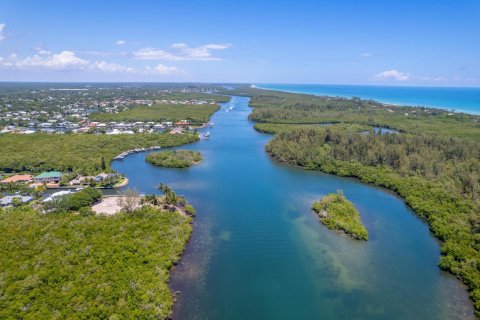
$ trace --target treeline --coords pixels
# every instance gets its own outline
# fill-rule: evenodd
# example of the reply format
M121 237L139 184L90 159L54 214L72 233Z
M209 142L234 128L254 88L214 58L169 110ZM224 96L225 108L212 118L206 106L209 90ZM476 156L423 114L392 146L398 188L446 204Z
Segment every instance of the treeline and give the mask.
M189 143L199 140L198 135L194 134L173 135L167 134L104 135L70 134L59 135L43 134L35 134L25 135L9 134L0 136L0 171L9 172L38 172L50 170L56 170L64 172L74 172L86 175L93 175L105 171L110 171L110 164L114 157L122 152L136 148L157 146L170 147Z
M335 123L345 123L387 127L406 133L439 135L451 137L467 138L473 140L480 140L480 116L461 113L454 113L440 109L420 107L408 107L388 105L374 101L356 98L348 99L288 93L250 88L236 89L233 94L239 94L251 97L251 105L254 109L250 116L251 120L267 123L302 124Z
M337 130L333 128L300 129L280 133L266 145L266 149L274 158L312 170L318 170L343 176L359 177L362 181L386 187L398 193L421 216L427 220L433 233L442 241L442 254L440 266L461 278L468 286L477 311L480 311L480 202L479 198L480 170L480 143L475 141L437 136L416 136L401 134L376 135L372 132L365 134L354 131Z

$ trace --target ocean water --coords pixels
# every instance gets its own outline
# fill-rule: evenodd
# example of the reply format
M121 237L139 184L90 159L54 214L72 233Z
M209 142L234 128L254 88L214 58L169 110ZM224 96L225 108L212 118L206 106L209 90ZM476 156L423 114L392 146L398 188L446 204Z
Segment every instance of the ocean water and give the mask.
M386 103L410 106L424 106L464 112L474 114L480 114L480 87L418 87L396 86L378 86L356 85L323 85L301 84L255 84L255 87L296 93L344 97L346 98L357 97L364 99L370 99Z
M189 200L197 210L192 237L180 262L173 272L170 284L172 291L179 291L173 314L174 319L243 320L247 319L298 320L324 319L407 320L427 319L446 320L474 320L473 309L466 290L461 282L438 267L440 252L439 244L429 231L428 226L396 195L386 190L362 183L358 180L305 170L276 162L265 153L264 146L273 136L256 132L248 116L251 111L246 97L234 97L211 118L216 126L208 129L211 134L210 138L180 148L202 151L204 161L187 169L158 168L145 162L145 153L133 154L112 164L114 169L127 175L130 187L146 193L158 193L158 183L166 183ZM356 241L326 228L310 209L312 202L338 189L342 190L358 209L369 233L369 241Z

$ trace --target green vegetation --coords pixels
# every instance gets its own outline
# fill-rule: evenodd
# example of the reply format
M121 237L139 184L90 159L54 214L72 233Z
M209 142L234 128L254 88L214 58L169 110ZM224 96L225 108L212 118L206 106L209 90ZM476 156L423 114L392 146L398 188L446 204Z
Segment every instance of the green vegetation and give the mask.
M202 156L200 152L188 150L172 150L174 151L167 150L151 153L146 156L145 160L150 163L157 166L167 167L174 168L184 168L189 167L194 164L202 160Z
M205 101L209 103L221 103L230 101L230 96L224 95L213 94L198 92L183 92L175 91L173 92L169 92L162 96L153 96L149 98L153 99L158 100L164 99L182 101L188 100L191 101L197 100L198 101Z
M359 177L363 182L371 183L388 188L398 193L414 211L428 222L433 233L442 241L442 254L440 266L458 276L469 286L477 311L480 310L480 271L476 266L480 258L480 207L478 193L480 170L480 147L478 142L452 138L400 135L363 135L356 132L336 131L332 129L300 130L288 133L279 133L265 148L274 158L312 170L318 170L343 176Z
M347 200L343 194L339 192L336 194L329 194L319 201L315 202L311 208L318 214L322 223L326 225L329 229L342 231L349 235L353 238L359 240L368 240L368 232L363 225L359 214L357 210L351 202Z
M250 118L260 122L256 126L258 130L278 134L266 145L266 150L276 159L312 170L318 170L342 176L357 177L363 181L385 187L398 193L415 212L427 221L432 232L442 241L440 267L456 275L468 286L478 316L480 316L480 207L479 187L480 183L480 116L416 107L397 107L366 100L319 97L243 88L236 93L252 96L252 104L255 108ZM375 134L373 130L364 131L361 127L366 125L387 127L398 130L400 134ZM326 127L317 125L332 122L341 124Z
M177 211L164 211L147 206L130 213L122 213L112 216L79 215L70 213L60 214L40 214L27 207L4 210L0 209L0 248L2 255L0 262L0 319L164 319L169 316L173 302L172 295L168 287L169 269L178 261L191 232L190 218Z
M325 97L302 94L297 94L243 87L228 93L252 97L250 104L254 109L250 116L252 120L264 123L302 124L337 123L343 123L387 127L406 133L440 135L450 137L456 137L474 140L480 140L480 116L461 113L452 113L446 110L420 107L406 107L389 105L370 100Z
M198 135L194 134L173 135L165 134L106 135L71 134L57 135L41 134L21 135L9 134L0 136L1 151L0 156L0 171L11 172L37 172L51 170L58 170L64 172L75 172L86 175L96 174L102 172L104 166L107 171L111 170L109 166L113 158L122 152L136 148L156 146L168 147L181 145L193 142L198 140Z
M256 123L254 126L257 131L264 133L272 134L276 134L282 132L291 132L300 129L319 129L324 128L331 127L337 130L349 130L356 131L360 132L373 131L371 127L369 126L354 124L339 123L329 124L311 124L307 125L303 124L286 124L264 123Z
M97 113L91 114L90 119L96 121L108 122L115 121L125 121L129 122L140 121L153 121L157 122L166 121L173 121L188 120L193 124L201 124L207 122L212 114L220 108L215 104L204 104L200 105L192 104L155 104L150 107L146 106L139 106L117 113Z
M89 207L102 198L102 193L98 190L92 187L87 187L81 191L58 198L44 204L44 210L49 213L62 213L74 211L80 211L83 213L89 211L84 208Z

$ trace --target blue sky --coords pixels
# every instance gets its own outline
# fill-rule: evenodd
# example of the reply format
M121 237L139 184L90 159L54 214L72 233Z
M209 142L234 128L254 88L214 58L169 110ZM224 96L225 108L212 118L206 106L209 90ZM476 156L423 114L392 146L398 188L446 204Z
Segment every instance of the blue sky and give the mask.
M169 81L358 84L445 86L480 86L480 0L447 1L443 0L321 1L91 1L20 1L3 0L0 4L0 81Z

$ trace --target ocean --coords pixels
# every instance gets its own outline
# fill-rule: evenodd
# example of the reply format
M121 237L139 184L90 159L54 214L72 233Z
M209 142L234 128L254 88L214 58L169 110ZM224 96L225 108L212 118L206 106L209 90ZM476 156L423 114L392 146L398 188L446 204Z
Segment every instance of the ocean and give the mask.
M359 85L328 85L306 84L255 84L254 86L259 88L283 91L297 93L301 93L319 95L345 97L345 98L358 97L364 99L370 99L386 103L409 106L422 106L438 108L474 114L480 114L480 87L421 87L399 86L381 86Z

